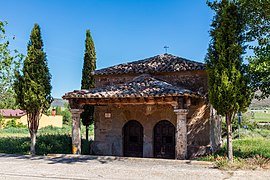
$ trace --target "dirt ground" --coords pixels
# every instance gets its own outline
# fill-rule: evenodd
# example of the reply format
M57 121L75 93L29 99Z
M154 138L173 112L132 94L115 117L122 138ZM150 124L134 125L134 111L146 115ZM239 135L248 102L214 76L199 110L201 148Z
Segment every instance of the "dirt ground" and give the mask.
M82 180L91 179L115 179L119 180L124 179L171 179L169 180L178 179L193 179L191 180L200 179L216 179L214 180L223 179L270 179L270 171L265 170L245 171L241 170L237 171L222 171L215 168L209 163L204 163L193 161L165 160L159 159L128 158L120 157L87 156L74 156L70 155L62 156L58 155L30 157L32 156L0 154L0 179L16 180L19 179L28 180L35 179L78 179Z

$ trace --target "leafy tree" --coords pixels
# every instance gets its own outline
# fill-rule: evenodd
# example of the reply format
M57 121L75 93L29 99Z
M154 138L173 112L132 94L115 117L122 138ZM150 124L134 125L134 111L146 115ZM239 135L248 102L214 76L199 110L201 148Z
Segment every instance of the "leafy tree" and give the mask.
M22 54L18 53L18 51L14 49L14 52L10 50L9 45L10 43L5 34L5 30L4 28L7 24L7 22L4 22L0 21L0 109L14 109L16 106L16 102L14 95L14 91L12 87L14 79L14 70L18 70L20 67L20 63L22 58Z
M208 2L208 6L216 12L212 22L210 32L211 40L206 58L206 64L208 75L209 90L208 90L210 102L220 115L225 116L227 129L227 139L228 159L231 161L233 157L232 144L232 121L235 115L239 111L243 111L250 104L251 98L251 91L248 85L249 83L249 79L246 74L246 68L243 62L242 56L244 53L245 48L244 43L244 33L245 25L242 19L242 14L239 9L239 7L234 1L228 0L221 0L220 2L216 1L212 3Z
M24 61L24 64L21 75L17 70L16 74L16 79L14 83L14 87L16 95L16 101L21 109L25 110L27 114L28 129L30 133L31 139L31 149L30 151L33 156L35 154L36 136L39 124L39 121L42 115L42 113L49 109L51 102L52 102L51 91L52 88L50 83L51 81L51 75L50 75L47 63L46 55L43 49L43 42L41 36L40 28L38 24L35 24L33 28L30 36L30 40L28 44L28 49L27 56Z
M56 115L61 115L61 107L57 106L55 109L56 113Z
M246 40L249 44L249 47L253 54L249 59L249 68L250 66L249 72L251 76L251 84L254 91L260 90L261 94L256 96L259 100L270 96L270 29L270 0L238 0L243 14L244 20L246 24Z
M88 89L93 88L95 87L94 72L96 68L96 54L93 40L92 39L90 32L90 30L87 30L86 33L85 47L84 60L83 68L82 73L81 89ZM84 111L81 115L83 125L86 126L86 139L88 140L89 125L94 122L94 106L85 105L84 107Z
M63 117L63 124L70 125L72 121L72 115L70 111L69 110L69 105L66 101L64 104L64 109L61 113L61 114Z
M70 125L72 120L72 115L68 109L65 109L65 110L61 112L61 114L63 117L63 124Z
M2 115L0 111L0 130L2 128L4 124L4 120Z

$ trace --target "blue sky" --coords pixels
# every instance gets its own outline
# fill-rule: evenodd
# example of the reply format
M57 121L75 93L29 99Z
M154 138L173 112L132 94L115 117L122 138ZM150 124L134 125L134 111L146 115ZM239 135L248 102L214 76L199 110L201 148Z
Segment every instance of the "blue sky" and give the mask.
M95 44L97 56L97 69L107 67L118 64L142 59L164 53L164 45L169 46L168 53L193 60L203 62L206 54L209 41L209 31L213 13L207 5L205 0L76 0L7 0L1 2L0 21L9 21L6 30L9 38L16 37L11 46L26 55L27 44L29 40L30 33L33 27L34 23L38 23L41 28L42 37L44 42L44 49L47 55L48 64L52 75L52 95L57 98L63 96L65 92L73 91L80 88L82 66L83 64L84 45L86 29L90 29Z

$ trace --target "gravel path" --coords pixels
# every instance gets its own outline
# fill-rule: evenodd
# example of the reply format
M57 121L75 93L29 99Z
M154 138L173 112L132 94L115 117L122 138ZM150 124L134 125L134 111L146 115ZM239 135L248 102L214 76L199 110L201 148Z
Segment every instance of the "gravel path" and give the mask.
M82 180L89 179L115 179L119 180L124 179L171 179L169 180L178 179L216 179L270 179L270 172L265 170L247 171L235 171L231 172L225 171L221 171L206 163L200 165L196 162L169 160L132 158L114 157L90 156L53 156L49 157L45 156L38 156L34 157L28 156L14 155L0 154L0 179L5 179L12 180L23 179L27 180L34 179L78 179Z

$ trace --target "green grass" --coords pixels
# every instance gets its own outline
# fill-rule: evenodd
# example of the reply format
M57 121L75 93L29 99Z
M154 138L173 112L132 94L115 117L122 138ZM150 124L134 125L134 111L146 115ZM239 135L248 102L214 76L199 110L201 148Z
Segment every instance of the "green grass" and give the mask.
M12 127L8 128L0 129L0 138L5 137L29 137L29 133L28 128L17 128ZM53 135L54 134L67 135L71 135L72 131L72 130L71 126L64 125L63 128L58 128L49 126L44 128L39 129L38 132L37 136L42 135L49 134ZM89 137L92 138L93 138L94 134L93 128L94 129L93 125L92 124L89 128ZM82 126L81 128L81 132L82 138L85 138L85 126Z
M261 129L247 130L242 129L241 132L240 137L242 138L238 139L234 139L233 142L233 146L234 156L240 158L244 158L253 157L257 154L261 156L266 158L270 158L270 130L265 129ZM222 155L226 154L227 150L226 148L226 144L224 144L224 147L217 154ZM238 132L234 132L235 135Z
M62 127L64 128L58 128L50 127L42 128L38 131L36 149L37 155L41 155L54 153L69 154L71 153L71 141L72 143L71 134L71 127L67 126ZM31 141L30 141L28 129L26 128L8 128L4 129L0 129L0 153L17 154L29 154L30 146ZM82 154L89 154L89 146L84 138L82 141ZM90 137L93 137L93 126L90 126L90 130L89 133ZM85 130L82 129L82 136L85 137Z
M235 140L233 141L234 153L236 157L240 157L244 158L251 157L255 156L257 154L261 156L266 158L270 158L270 139L256 138L252 139Z
M258 155L264 158L270 158L270 130L264 129L259 129L249 130L241 129L240 139L238 141L237 136L238 132L234 132L233 135L236 139L233 140L233 152L234 158L238 158L242 159L253 158L257 155ZM226 157L227 153L227 147L226 142L221 149L219 151L212 155L208 155L197 158L196 157L197 160L208 161L214 161L218 157Z
M0 129L0 138L5 137L29 137L29 132L27 128L17 128L12 127L8 128Z
M229 162L226 156L227 156L227 150L226 145L225 143L223 148L222 148L217 152L213 155L208 155L197 158L196 159L196 160L203 161L212 161L217 168L226 170L247 169L253 169L262 168L269 169L270 167L270 139L263 138L259 137L261 138L250 138L237 140L233 140L233 152L234 158L233 162Z
M234 157L239 158L248 158L256 156L254 155L259 155L266 158L270 158L270 139L258 138L251 138L247 139L233 140L233 151ZM226 156L227 150L226 144L224 144L224 146L220 151L215 154L221 156Z
M260 112L255 112L254 115L254 120L258 122L270 122L270 113Z

